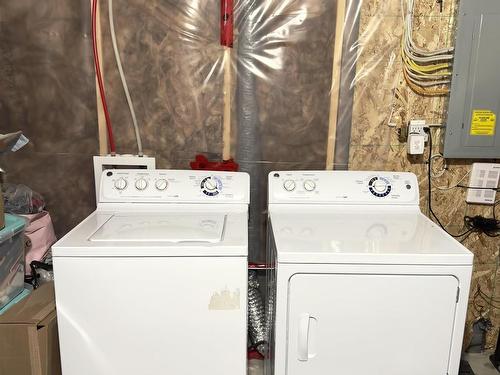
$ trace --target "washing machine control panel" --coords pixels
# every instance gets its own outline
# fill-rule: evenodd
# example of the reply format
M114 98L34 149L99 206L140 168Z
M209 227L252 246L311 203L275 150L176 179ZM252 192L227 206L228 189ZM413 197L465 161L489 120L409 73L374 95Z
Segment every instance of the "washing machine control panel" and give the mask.
M247 173L168 170L126 170L117 169L104 171L102 176L99 202L140 202L175 203L208 203L212 202L227 203L248 203L250 186L249 177Z
M269 176L269 203L276 203L357 204L383 204L418 205L419 199L418 181L414 174L403 172L376 172L354 171L282 171L278 172L271 172Z

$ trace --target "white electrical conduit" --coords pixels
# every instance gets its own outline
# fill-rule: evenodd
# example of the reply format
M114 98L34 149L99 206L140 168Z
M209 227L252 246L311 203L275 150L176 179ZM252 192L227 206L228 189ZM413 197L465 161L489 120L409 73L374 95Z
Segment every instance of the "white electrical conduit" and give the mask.
M120 56L117 44L114 24L113 9L113 0L108 0L109 24L115 58L116 64L118 68L122 84L126 97L132 119L138 148L138 155L143 156L142 140L140 135L139 128L135 112L134 107L124 73Z
M422 87L427 87L438 86L448 84L452 81L449 80L445 80L437 81L424 82L419 80L417 80L411 77L408 77L409 80L418 85Z
M431 56L447 54L454 52L454 47L450 47L439 49L433 51L429 51L421 49L413 42L413 20L414 0L408 0L408 5L406 23L406 28L407 32L406 34L408 43L411 49L417 54L425 56Z
M428 56L423 57L415 54L410 48L410 46L406 43L405 42L404 49L406 54L413 60L423 63L437 62L446 61L452 60L454 56L453 54L442 55Z
M420 72L416 72L411 69L407 69L408 74L412 77L416 79L424 80L433 80L448 79L451 75L450 73L438 74L423 74Z
M439 76L431 77L415 75L405 67L405 69L410 79L418 81L423 83L421 84L438 81L443 82L450 82L452 81L446 77L448 76Z
M405 77L408 82L413 85L424 94L437 95L446 93L449 90L442 88L433 89L434 86L442 86L451 84L451 62L454 57L454 48L450 47L430 51L419 48L413 40L413 21L415 0L401 0L401 6L404 23L403 37L401 49L402 54Z
M453 54L441 54L437 55L421 56L420 54L416 54L409 44L408 39L405 43L404 47L405 51L408 55L410 57L416 61L421 62L436 62L443 61L452 60L454 56Z

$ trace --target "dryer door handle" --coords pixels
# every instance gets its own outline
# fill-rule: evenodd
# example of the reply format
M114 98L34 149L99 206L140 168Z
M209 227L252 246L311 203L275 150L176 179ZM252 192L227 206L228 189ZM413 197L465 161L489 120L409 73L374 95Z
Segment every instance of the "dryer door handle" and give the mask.
M310 357L309 354L309 331L310 327L311 315L307 313L304 313L299 315L298 330L298 334L297 349L298 351L297 356L299 361L308 361Z

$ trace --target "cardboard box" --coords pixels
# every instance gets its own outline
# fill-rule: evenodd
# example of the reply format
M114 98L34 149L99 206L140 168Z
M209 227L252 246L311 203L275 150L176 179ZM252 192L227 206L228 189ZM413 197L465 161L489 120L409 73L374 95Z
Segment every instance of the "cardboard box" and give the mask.
M0 374L11 375L60 375L61 373L54 290L53 282L43 285L17 304L0 316Z

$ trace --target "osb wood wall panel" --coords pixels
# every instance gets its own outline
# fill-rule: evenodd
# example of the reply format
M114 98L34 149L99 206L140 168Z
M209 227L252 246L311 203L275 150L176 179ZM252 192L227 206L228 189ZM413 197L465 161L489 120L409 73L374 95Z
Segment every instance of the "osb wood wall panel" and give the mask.
M22 129L31 141L28 146L14 154L0 159L0 164L7 172L7 182L26 184L43 195L54 220L56 231L59 235L64 234L90 213L95 206L93 190L92 157L98 150L96 119L94 74L91 62L89 9L87 0L73 1L48 0L42 2L33 0L0 1L0 134Z
M443 123L446 118L447 97L424 98L413 93L405 84L401 72L402 67L399 51L403 26L400 1L371 0L365 3L361 13L360 25L360 52L357 66L350 153L350 169L410 171L416 173L419 179L422 211L428 214L427 166L423 157L412 158L407 156L406 145L398 142L396 130L387 126L394 101L393 89L398 88L409 103L398 108L397 116L401 115L400 122L412 119L424 119L429 123L436 124ZM483 235L473 234L463 242L475 255L474 266L465 342L469 342L473 322L481 315L492 320L493 326L487 337L487 347L494 347L500 324L499 304L476 296L477 288L493 299L500 300L498 260L500 240ZM451 233L463 233L463 215L492 215L491 207L473 206L465 204L465 191L461 189L442 190L437 188L455 185L470 169L470 160L453 160L442 177L433 179L433 209ZM421 47L432 49L453 45L455 18L459 1L444 1L444 9L441 13L435 0L416 0L414 23L414 38ZM434 153L438 152L441 140L441 130L433 130ZM442 166L438 160L434 168L438 169ZM463 183L469 183L467 177Z

